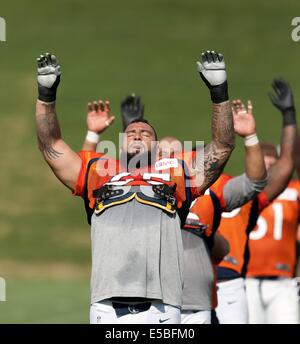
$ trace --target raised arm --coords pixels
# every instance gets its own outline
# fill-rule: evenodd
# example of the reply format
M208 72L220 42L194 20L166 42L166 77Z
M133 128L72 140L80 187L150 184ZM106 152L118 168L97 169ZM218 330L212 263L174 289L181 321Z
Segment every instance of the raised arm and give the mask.
M60 68L55 56L48 53L37 58L38 66L38 99L36 105L36 128L39 148L42 153L44 158L55 174L60 181L72 190L74 189L81 166L81 160L79 156L63 141L59 124L57 117L55 104L57 88L60 82L60 77L61 73Z
M227 77L223 55L213 51L207 51L206 53L202 53L202 63L197 62L198 70L202 79L209 89L213 104L212 125L212 139L210 143L205 146L204 153L204 167L201 161L197 161L196 172L197 170L197 179L202 181L198 191L202 192L205 190L218 178L231 154L235 145L235 137L232 113L228 93Z
M245 173L244 173L229 180L225 185L223 191L223 195L226 206L226 211L230 211L245 204L256 196L258 192L261 192L267 184L267 173L264 161L263 153L256 134L256 125L253 113L253 107L251 101L248 101L247 110L243 103L239 100L233 100L233 116L235 133L244 139L245 155Z
M299 180L300 178L300 134L298 129L297 131L295 147L294 156L294 161L295 167L297 174Z
M97 145L100 141L100 136L114 121L115 117L110 115L110 105L109 101L105 101L99 100L100 101L88 102L88 110L86 119L86 123L88 131L83 144L82 150L87 151L96 151Z
M280 110L283 118L283 123L279 158L275 164L270 168L267 185L264 191L269 201L271 201L277 197L286 187L293 173L294 167L294 160L293 162L295 144L297 128L296 123L296 112L291 88L288 83L288 82L282 79L275 79L272 85L276 95L269 93L270 98L274 106Z

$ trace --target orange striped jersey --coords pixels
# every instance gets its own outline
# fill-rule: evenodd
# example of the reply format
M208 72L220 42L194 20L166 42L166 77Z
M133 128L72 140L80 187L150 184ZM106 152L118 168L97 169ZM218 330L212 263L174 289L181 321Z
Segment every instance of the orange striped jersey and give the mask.
M206 237L208 238L212 236L218 228L221 218L221 212L225 210L226 206L225 201L223 195L223 189L225 185L231 178L231 177L223 173L214 184L207 190L203 196L199 197L192 203L184 228L188 229L192 232L198 229L202 230Z
M82 161L81 168L74 190L74 194L83 197L84 199L89 222L95 206L96 202L93 192L108 183L115 186L121 186L129 189L133 186L137 186L141 189L139 193L141 197L138 197L138 193L134 192L129 193L128 199L124 195L110 205L117 204L128 201L134 197L142 203L162 207L157 199L154 200L149 198L146 191L144 195L142 186L151 186L159 184L165 184L176 190L174 194L179 215L183 222L187 216L192 200L200 195L199 189L193 183L193 178L187 165L184 161L176 158L163 159L157 160L153 166L137 169L133 172L129 172L123 167L119 161L100 153L85 151L80 151L79 155ZM168 204L164 207L168 210Z
M300 181L294 180L289 183L287 188L266 208L261 213L254 231L250 235L250 259L248 269L247 276L251 277L260 276L270 276L291 277L294 275L296 262L296 238L300 212Z
M218 270L218 279L223 279L223 269L229 269L233 271L238 275L244 276L246 272L249 259L249 251L248 247L249 235L254 228L259 215L263 208L267 206L268 202L267 197L264 192L261 192L252 200L246 203L245 205L230 212L223 212L218 232L223 235L230 245L230 252L219 265Z

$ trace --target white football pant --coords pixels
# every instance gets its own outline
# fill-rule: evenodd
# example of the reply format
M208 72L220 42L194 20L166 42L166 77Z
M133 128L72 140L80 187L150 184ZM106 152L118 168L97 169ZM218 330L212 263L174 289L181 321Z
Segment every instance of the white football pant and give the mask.
M181 314L181 324L211 324L211 311L200 311L196 312L192 311L182 311Z
M93 324L180 324L181 317L179 308L169 305L163 304L159 302L152 302L151 306L148 310L140 312L136 312L129 307L123 310L122 314L117 314L116 310L113 307L111 301L103 301L92 304L90 308L90 323Z
M249 307L249 322L252 324L299 324L299 304L298 289L296 280L291 278L281 278L274 280L250 278L246 278L246 290Z
M218 305L216 309L216 313L220 324L248 324L248 308L245 287L245 280L242 278L237 278L228 281L218 282L217 287Z

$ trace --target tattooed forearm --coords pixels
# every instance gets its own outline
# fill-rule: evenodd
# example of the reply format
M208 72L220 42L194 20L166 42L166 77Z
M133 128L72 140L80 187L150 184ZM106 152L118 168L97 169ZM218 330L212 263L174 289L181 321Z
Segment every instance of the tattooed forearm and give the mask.
M56 140L61 138L61 133L56 113L55 104L41 103L37 105L36 121L37 135L39 146L39 148L46 158L50 160L58 158L62 153L54 149L53 144Z
M235 145L235 137L232 113L229 101L218 104L213 104L212 129L212 140L209 144L205 146L204 153L204 165L201 170L204 170L204 180L201 189L206 189L218 178L231 154Z
M235 136L233 120L231 107L229 101L218 104L213 104L212 128L212 141L216 143L217 145L230 151L230 152L234 149L235 143Z

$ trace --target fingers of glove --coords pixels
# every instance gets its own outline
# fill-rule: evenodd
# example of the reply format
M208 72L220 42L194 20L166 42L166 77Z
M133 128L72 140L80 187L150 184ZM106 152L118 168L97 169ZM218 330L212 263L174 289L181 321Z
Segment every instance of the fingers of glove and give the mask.
M224 60L224 56L223 55L218 53L218 58L219 62L223 62Z
M135 95L133 94L131 94L131 95L127 97L127 103L131 105L134 104L135 99Z
M197 71L200 73L202 73L205 69L203 65L203 64L198 61L196 63L197 67Z
M273 96L275 95L271 92L268 92L268 95L272 103L277 107L278 107L278 100L276 96Z
M217 53L215 51L211 51L211 54L212 60L215 64L216 63L218 59L217 57Z
M127 104L130 104L132 98L131 94L130 96L126 96L126 97L121 103L122 107L125 107L129 105Z
M55 55L51 54L50 59L51 57L51 61L54 66L57 66L59 63Z
M37 61L38 68L42 68L42 61L40 57L36 59Z
M280 88L281 94L288 95L290 93L292 93L291 88L288 82L282 78L281 77L278 81L278 87Z
M280 96L281 92L280 86L279 85L278 80L274 80L272 83L272 86L276 94L276 95Z
M52 64L51 55L50 53L46 53L45 56L45 60L47 65L51 65Z
M140 104L141 106L140 101L140 97L138 97L140 96L136 97L135 106L135 110L138 111L140 110Z
M209 63L213 62L213 60L212 55L210 51L206 51L205 55L206 55L207 62Z
M207 62L207 58L205 53L202 53L201 56L202 64L206 62Z
M40 56L39 58L40 60L41 67L45 67L46 65L46 60L44 55L43 54L41 55Z

